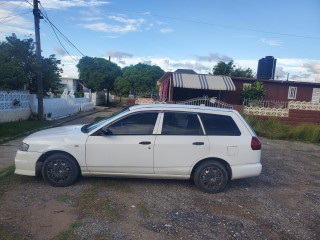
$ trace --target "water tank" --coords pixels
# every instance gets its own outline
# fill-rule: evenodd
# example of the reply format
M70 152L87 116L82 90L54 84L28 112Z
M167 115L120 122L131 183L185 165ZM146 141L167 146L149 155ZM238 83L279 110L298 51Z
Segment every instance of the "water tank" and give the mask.
M274 80L276 66L276 62L277 60L272 56L267 56L264 58L260 59L258 63L257 78L260 79L270 79Z

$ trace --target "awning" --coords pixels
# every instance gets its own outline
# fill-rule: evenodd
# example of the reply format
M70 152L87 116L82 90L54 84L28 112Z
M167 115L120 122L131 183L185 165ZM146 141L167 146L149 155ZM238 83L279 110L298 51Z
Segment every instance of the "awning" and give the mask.
M236 90L235 86L232 80L229 76L217 76L202 74L189 74L173 73L172 76L173 81L173 85L174 87L183 88L196 89L213 90L234 91Z

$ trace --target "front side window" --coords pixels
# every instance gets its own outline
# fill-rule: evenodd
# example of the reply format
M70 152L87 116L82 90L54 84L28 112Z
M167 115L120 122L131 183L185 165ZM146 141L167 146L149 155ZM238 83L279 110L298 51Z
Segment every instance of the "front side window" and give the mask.
M227 136L239 136L242 134L234 121L231 116L212 114L200 114L200 117L205 129L206 133L206 135Z
M297 87L292 87L290 86L288 90L288 99L296 99L297 91Z
M165 112L164 115L162 130L161 134L164 135L204 135L201 125L198 118L197 114L189 113L175 113Z
M147 113L139 113L131 115L120 120L114 123L107 127L108 130L110 134L115 135L151 135L153 132L155 124L157 119L158 113L156 112L149 112Z

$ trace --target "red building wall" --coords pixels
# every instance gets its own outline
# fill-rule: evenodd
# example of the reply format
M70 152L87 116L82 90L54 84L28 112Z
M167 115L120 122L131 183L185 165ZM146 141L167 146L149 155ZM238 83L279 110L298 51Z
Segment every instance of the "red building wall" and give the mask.
M320 83L307 83L287 81L266 80L262 80L266 91L265 100L282 101L288 101L292 100L297 101L305 101L309 102L312 98L312 93L314 88L320 88ZM241 92L243 88L243 84L246 83L253 84L258 79L248 79L236 78L232 77L232 79L236 88L236 91L232 92L229 91L225 93L223 101L228 103L237 105L241 104L240 100ZM288 99L288 93L289 87L297 87L297 92L296 99Z

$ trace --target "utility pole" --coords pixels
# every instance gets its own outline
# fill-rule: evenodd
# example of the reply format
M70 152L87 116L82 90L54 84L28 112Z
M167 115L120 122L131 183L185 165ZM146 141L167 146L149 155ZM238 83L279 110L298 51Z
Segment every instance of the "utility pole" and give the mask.
M43 18L40 13L38 6L38 0L33 0L33 7L34 5L33 13L34 17L35 33L36 48L37 66L37 87L38 107L38 120L43 120L44 115L43 108L43 90L42 69L42 61L41 52L40 31L40 19L44 19Z

